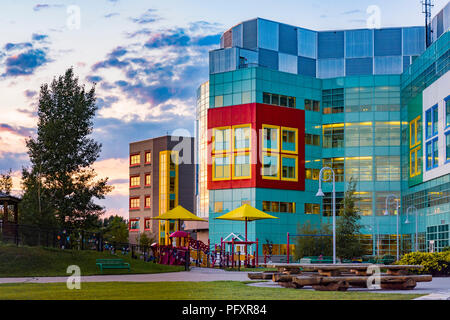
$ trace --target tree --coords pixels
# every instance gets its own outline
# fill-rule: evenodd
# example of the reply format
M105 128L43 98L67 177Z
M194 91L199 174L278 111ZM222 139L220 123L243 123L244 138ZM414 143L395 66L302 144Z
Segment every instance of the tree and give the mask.
M112 216L103 220L103 238L107 241L111 242L124 243L128 243L128 234L129 236L128 226L126 222L122 217L118 216Z
M312 224L309 220L303 224L298 226L298 234L303 235L296 238L295 255L295 259L299 259L306 256L328 256L332 255L332 238L329 236L318 236L321 235L331 235L332 233L330 225L323 223L317 226ZM307 235L312 235L310 236L305 236Z
M364 252L362 245L359 239L361 226L359 223L360 217L359 210L355 205L357 198L355 195L356 183L353 179L350 179L347 190L342 201L342 205L339 211L339 218L336 223L336 254L341 258L346 259L350 259L361 256Z
M144 232L140 234L139 241L139 246L144 247L149 247L152 243L156 241L156 239L155 237L151 232L148 236L148 234Z
M0 192L4 193L9 195L11 192L13 184L12 183L12 171L10 168L8 172L0 174Z
M95 85L87 92L83 85L79 85L71 67L63 75L53 79L51 85L45 84L41 86L39 95L37 137L28 139L27 144L31 167L23 169L24 200L22 206L22 213L26 220L41 224L55 220L60 226L86 228L95 223L104 212L104 208L94 202L95 198L104 199L105 195L113 189L107 183L107 178L99 180L91 165L98 159L102 147L89 136L93 130L93 118L97 109L95 94Z

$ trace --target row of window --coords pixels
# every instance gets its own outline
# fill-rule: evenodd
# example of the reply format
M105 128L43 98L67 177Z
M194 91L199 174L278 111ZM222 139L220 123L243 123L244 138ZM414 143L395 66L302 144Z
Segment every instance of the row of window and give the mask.
M344 123L340 123L323 125L323 148L343 148L345 142L345 147L380 146L395 146L400 145L400 121L394 121L382 122L380 121L372 122Z
M263 95L263 103L273 105L286 107L295 108L296 106L296 98L294 97L275 94L264 92Z
M140 175L132 175L134 176L130 176L130 182L129 187L132 188L137 188L141 186L141 179ZM151 186L151 174L149 173L145 173L144 176L144 186L147 187Z
M262 206L263 204L263 211L267 212L278 213L295 213L296 211L295 202L288 202L268 201L263 201Z
M135 210L140 209L140 197L131 197L129 200L129 209L131 210ZM151 209L151 196L149 195L145 195L144 198L144 208L147 209Z
M129 222L129 230L132 231L139 231L140 229L140 220L136 218L131 218ZM146 231L150 230L150 225L151 219L149 218L144 218L144 231Z
M141 155L140 153L130 154L130 166L137 166L141 164ZM151 151L145 151L145 160L144 164L151 164L152 161L151 156Z
M305 134L305 144L307 145L320 146L320 135L309 134Z

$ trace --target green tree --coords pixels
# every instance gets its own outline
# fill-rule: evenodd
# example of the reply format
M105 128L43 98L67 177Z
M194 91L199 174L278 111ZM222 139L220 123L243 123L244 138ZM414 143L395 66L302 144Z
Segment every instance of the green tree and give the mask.
M107 183L108 178L98 179L92 165L98 158L102 147L89 136L93 130L93 119L97 110L95 94L95 86L86 91L83 85L79 84L71 67L62 75L52 81L51 85L45 84L41 86L39 95L37 137L27 139L28 152L32 167L23 169L24 200L22 206L22 213L27 221L41 224L57 222L61 226L68 227L87 228L95 223L104 212L104 208L94 202L95 198L104 199L105 195L113 189Z
M359 210L355 205L357 198L355 194L356 186L356 182L352 179L349 180L347 190L341 203L341 207L339 211L339 217L336 223L336 252L337 256L343 259L350 259L360 256L365 252L359 239L361 226L359 222L361 218L359 214Z
M0 174L0 192L7 194L10 194L12 189L13 184L12 183L12 171L10 168L8 172Z
M319 225L314 225L308 220L303 224L297 226L298 234L306 236L300 236L296 238L295 255L296 260L306 256L328 256L332 255L332 238L329 236L318 236L321 235L331 235L332 233L330 225L323 223Z
M128 234L129 236L128 226L126 222L122 217L118 216L111 216L103 220L103 238L107 241L111 242L124 243L128 243Z
M138 244L143 247L149 247L152 243L156 241L156 239L154 235L152 233L148 234L145 232L144 232L140 234L139 238L139 242Z

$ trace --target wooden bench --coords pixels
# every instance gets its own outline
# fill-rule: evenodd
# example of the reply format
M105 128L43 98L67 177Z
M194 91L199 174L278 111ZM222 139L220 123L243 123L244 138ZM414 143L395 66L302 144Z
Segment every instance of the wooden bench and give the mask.
M103 273L103 269L128 269L129 272L130 270L130 264L123 261L123 259L98 259L96 260L96 264L100 269L101 273Z

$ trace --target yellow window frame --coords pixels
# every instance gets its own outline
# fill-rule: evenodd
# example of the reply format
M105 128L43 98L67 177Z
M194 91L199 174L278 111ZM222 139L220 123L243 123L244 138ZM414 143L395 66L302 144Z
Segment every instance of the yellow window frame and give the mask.
M262 146L262 150L268 152L279 152L280 150L280 140L281 142L280 133L280 126L271 125L263 124L262 127L261 140ZM277 147L276 149L264 147L264 129L276 129L277 131Z
M421 117L420 115L414 119L409 123L410 139L410 148L414 148L422 142L417 138L419 137L418 126ZM412 126L414 123L414 127L415 129L413 134L412 130ZM414 136L414 141L413 139Z
M215 159L220 158L229 158L232 156L229 154L220 154L218 155L214 155L212 158L212 180L215 181L221 181L230 180L231 178L231 173L232 167L231 162L229 159L229 164L226 166L223 167L228 167L229 172L229 176L228 177L218 178L215 177L215 171L216 173L215 167L216 169Z
M263 152L262 155L262 160L261 175L262 179L273 180L280 180L280 166L281 168L280 161L280 157L279 153ZM277 157L277 175L276 177L266 176L264 174L264 157L266 156L272 156Z
M411 178L416 176L420 174L418 159L418 155L421 150L421 147L419 146L415 148L410 150L410 157L409 161L410 169L410 176ZM414 154L415 164L413 169L412 162L413 156Z
M237 180L250 179L251 177L251 171L252 169L251 164L252 164L250 152L237 152L239 153L234 153L232 156L232 166L231 170L232 174L232 178L233 180ZM235 157L237 156L248 156L249 158L249 175L247 176L236 176L235 173Z
M280 142L280 146L283 153L298 154L298 129L296 128L285 127L281 127ZM295 133L295 151L285 150L283 148L283 143L282 139L283 135L283 131L294 131Z
M250 151L252 143L252 131L251 124L243 124L241 125L233 125L232 128L231 133L232 145L233 151L243 152ZM235 143L235 129L239 129L240 128L248 128L249 130L249 147L247 148L236 148Z
M231 152L232 141L231 140L232 133L231 126L223 126L225 127L221 127L213 128L212 141L212 152L216 154L221 154L229 152ZM226 130L228 129L229 131L228 137L229 141L229 146L227 150L217 150L215 149L216 133L218 131Z
M298 156L288 155L283 155L285 154L281 155L280 160L279 166L281 174L280 177L281 180L286 181L292 181L297 182L298 180ZM283 178L282 173L283 162L283 158L291 158L295 159L295 178Z

